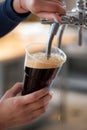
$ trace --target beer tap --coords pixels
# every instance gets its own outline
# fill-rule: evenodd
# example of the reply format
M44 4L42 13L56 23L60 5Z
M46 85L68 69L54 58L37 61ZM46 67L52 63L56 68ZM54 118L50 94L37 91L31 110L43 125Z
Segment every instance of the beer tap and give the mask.
M54 20L53 22L45 19L41 20L41 23L45 24L49 24L51 25L50 29L51 27L50 36L48 42L47 48L46 51L46 56L49 57L51 53L51 49L52 41L54 37L57 33L58 31L58 39L57 43L59 48L61 47L61 43L63 35L63 33L65 29L65 27L69 25L74 25L72 26L78 27L78 43L81 47L82 43L82 35L83 27L87 27L87 0L76 0L76 7L71 10L72 11L67 11L66 14L67 15L61 16L61 23L57 22L59 21ZM65 1L63 0L62 0L63 6L66 7Z
M51 48L53 39L56 34L57 34L57 45L60 49L61 47L62 39L64 31L66 28L66 26L72 25L76 27L78 27L78 45L80 46L82 45L82 41L83 27L85 27L86 29L87 25L87 0L76 0L76 4L75 9L74 7L71 11L67 11L66 14L66 15L61 16L61 23L60 23L56 20L53 21L53 22L46 19L42 19L41 22L43 24L50 24L50 33L49 38L47 44L46 54L47 58L49 58L51 54ZM62 122L66 120L66 103L65 105L66 93L67 91L64 90L68 89L62 85L61 86L61 99L60 110L60 114L61 120ZM64 0L62 0L64 8L66 8L66 5ZM62 97L63 95L63 99Z

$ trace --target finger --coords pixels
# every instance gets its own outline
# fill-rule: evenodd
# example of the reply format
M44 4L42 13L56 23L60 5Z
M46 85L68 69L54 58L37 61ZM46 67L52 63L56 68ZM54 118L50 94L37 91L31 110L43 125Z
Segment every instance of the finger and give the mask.
M55 1L43 1L43 2L39 4L42 4L38 6L41 6L38 8L40 9L36 11L39 12L37 11L41 12L39 11L43 12L46 11L44 12L49 12L56 13L65 14L65 10L59 1L53 2ZM46 7L46 5L47 5L47 6ZM42 7L44 8L41 8Z
M47 19L51 21L58 20L56 21L61 22L61 17L56 13L52 13L42 12L37 14L39 15L38 16L42 19Z
M33 112L26 112L28 113L25 112L23 113L19 121L17 121L18 125L20 124L21 125L29 123L41 116L46 110L48 105L45 106ZM17 126L17 125L16 124L16 126Z
M47 108L48 105L45 106L31 113L32 115L31 116L31 120L37 119L39 117L46 112Z
M19 92L21 92L23 85L24 84L20 82L18 83L17 83L13 86L11 90L12 96L16 96Z
M18 83L16 83L13 87L8 90L7 91L3 97L3 99L6 98L13 97L17 95L22 89L23 84L20 82Z
M24 96L21 96L20 99L23 105L25 105L31 103L32 103L38 100L49 93L50 92L46 89L42 89L40 90L35 92Z
M52 97L49 93L48 95L47 95L40 99L36 102L31 104L29 104L26 106L25 107L26 111L29 111L30 109L31 112L41 108L42 107L46 106L48 104Z
M33 121L35 119L39 118L42 114L46 112L47 106L47 105L35 111L30 113L29 111L29 113L25 113L25 117L23 123L25 122L26 123Z

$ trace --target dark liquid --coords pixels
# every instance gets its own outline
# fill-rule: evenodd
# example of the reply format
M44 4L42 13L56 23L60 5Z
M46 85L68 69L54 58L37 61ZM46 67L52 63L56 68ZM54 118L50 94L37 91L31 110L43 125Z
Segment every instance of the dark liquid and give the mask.
M39 69L26 67L25 68L24 83L22 94L23 95L24 95L34 92L50 85L53 79L54 79L59 68L45 69Z

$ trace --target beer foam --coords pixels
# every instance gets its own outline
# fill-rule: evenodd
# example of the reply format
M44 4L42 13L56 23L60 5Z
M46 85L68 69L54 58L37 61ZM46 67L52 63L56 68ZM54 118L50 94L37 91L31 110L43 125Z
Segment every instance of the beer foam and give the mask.
M51 55L49 59L46 58L48 57L46 57L44 52L38 52L36 53L32 53L31 55L31 59L30 57L28 61L28 59L26 60L25 61L25 66L32 68L46 69L51 68L56 68L61 66L65 61L66 60L63 56L63 55L58 54L60 55L53 53L51 53Z

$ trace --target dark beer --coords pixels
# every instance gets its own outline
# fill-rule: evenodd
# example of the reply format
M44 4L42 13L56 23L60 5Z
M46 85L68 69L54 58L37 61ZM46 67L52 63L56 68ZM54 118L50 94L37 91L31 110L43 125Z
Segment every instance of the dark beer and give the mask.
M35 91L40 90L42 88L49 86L54 78L58 70L58 68L48 69L37 69L33 68L25 67L25 75L24 86L22 94L24 95L30 93L34 92Z
M42 52L39 53L37 52L31 55L33 56L28 60L25 61L25 66L24 70L25 68L24 80L24 84L23 88L22 95L24 95L34 92L43 88L46 87L50 86L51 83L55 77L60 67L63 62L64 59L60 58L62 57L55 54L51 54L51 56L48 60L46 57L44 53L43 52L41 53Z

